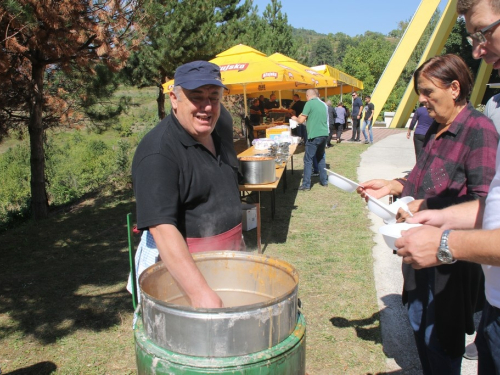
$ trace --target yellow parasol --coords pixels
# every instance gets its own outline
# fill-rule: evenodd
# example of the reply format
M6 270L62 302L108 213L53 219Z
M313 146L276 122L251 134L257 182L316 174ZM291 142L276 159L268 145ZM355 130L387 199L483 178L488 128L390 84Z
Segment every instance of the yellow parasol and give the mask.
M323 88L325 87L332 88L337 86L337 82L335 78L331 76L322 74L306 66L291 58L280 53L275 53L271 55L270 54L269 58L284 67L288 69L292 69L300 72L307 76L311 77L311 80L315 80L315 88Z
M289 68L284 67L267 57L264 53L242 44L239 44L219 54L215 58L209 61L220 66L223 83L229 88L229 95L236 94L265 91L273 91L291 89L305 89L314 87L314 82L311 76L299 71Z
M322 65L316 66L310 68L324 75L330 76L338 82L338 86L333 88L325 88L325 97L340 94L342 99L342 94L359 90L364 90L363 82L333 67L328 65Z
M293 69L284 67L274 61L269 59L265 54L257 50L242 44L239 44L217 55L211 62L220 66L222 81L228 89L227 95L245 94L245 115L247 112L246 94L252 92L258 92L299 89L315 88L315 82L311 80L312 75L308 75ZM173 86L172 80L163 85L165 93L170 91Z

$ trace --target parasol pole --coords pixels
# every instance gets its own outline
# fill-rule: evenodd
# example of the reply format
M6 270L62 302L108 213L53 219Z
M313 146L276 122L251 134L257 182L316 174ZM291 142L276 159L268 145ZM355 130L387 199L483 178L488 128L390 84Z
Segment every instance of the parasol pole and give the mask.
M279 90L279 108L283 107L282 106L281 94L281 90Z
M249 116L248 115L247 100L246 88L246 84L243 84L244 101L245 117Z

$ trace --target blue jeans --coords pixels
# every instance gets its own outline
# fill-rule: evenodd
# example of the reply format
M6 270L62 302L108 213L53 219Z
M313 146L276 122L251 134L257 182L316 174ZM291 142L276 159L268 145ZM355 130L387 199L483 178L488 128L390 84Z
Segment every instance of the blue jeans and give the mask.
M313 139L307 140L305 147L304 162L304 175L303 179L302 186L306 188L310 188L311 184L311 178L313 167L313 161L315 157L318 161L318 166L320 177L320 184L326 186L328 183L328 179L326 171L325 150L327 136L323 136L321 137L317 137Z
M500 310L486 302L482 314L475 341L478 351L478 375L500 374Z
M460 375L461 367L462 357L449 357L441 346L437 337L437 331L435 328L435 307L433 291L434 289L434 274L435 270L432 266L431 268L420 270L416 276L416 289L408 291L408 313L410 322L413 330L417 348L424 375Z
M372 121L370 120L363 120L362 131L365 141L370 141L368 142L373 143L373 138L372 125ZM368 139L368 137L365 131L365 130L368 125L368 128L370 139Z

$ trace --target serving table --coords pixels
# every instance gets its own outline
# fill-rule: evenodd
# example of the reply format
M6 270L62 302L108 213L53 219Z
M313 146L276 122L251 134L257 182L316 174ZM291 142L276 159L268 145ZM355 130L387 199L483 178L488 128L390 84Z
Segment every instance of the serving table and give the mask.
M291 164L291 171L293 175L293 155L297 148L297 144L291 144L289 147L289 154L286 161L280 164L276 164L276 179L273 183L265 184L245 184L239 185L240 192L257 192L257 205L256 203L257 211L257 240L259 252L261 254L260 222L260 193L268 191L271 192L271 216L274 220L275 208L275 191L278 186L281 179L283 176L283 191L285 192L287 187L286 176L287 165L290 160ZM254 146L253 146L238 154L238 158L252 156L256 154L262 154L264 150L256 150Z
M264 130L277 126L285 125L289 126L287 122L276 122L274 123L269 123L258 125L254 125L253 128L254 139L257 138L258 138L258 132Z

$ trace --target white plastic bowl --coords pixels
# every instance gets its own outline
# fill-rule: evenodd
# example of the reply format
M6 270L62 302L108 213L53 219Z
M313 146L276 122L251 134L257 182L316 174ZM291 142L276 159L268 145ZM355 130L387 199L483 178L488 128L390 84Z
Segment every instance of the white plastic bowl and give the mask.
M369 210L381 218L387 223L395 223L396 221L397 208L395 212L394 209L380 200L375 198L371 196L368 196L368 200L367 205Z
M399 209L400 208L404 208L406 211L408 208L407 204L415 200L414 199L414 198L410 196L405 196L407 197L400 198L393 202L389 207L391 207L391 211L395 209L396 214Z
M385 225L379 228L379 233L381 233L388 247L394 250L398 250L395 246L395 242L397 238L401 237L401 231L420 226L423 224L394 223L396 224L391 224Z
M389 209L397 216L397 214L400 208L403 208L404 211L409 212L408 204L409 202L414 201L414 197L408 196L396 200L396 201L389 205ZM392 222L387 220L386 224L390 224Z
M328 181L335 186L347 192L352 192L356 190L360 185L353 181L343 176L329 170L325 168L327 172L328 176Z
M369 210L374 213L378 216L382 218L386 224L391 224L396 222L396 218L399 208L402 208L406 211L408 211L408 206L406 205L415 199L409 196L401 198L389 205L386 204L380 200L369 196L368 205Z

